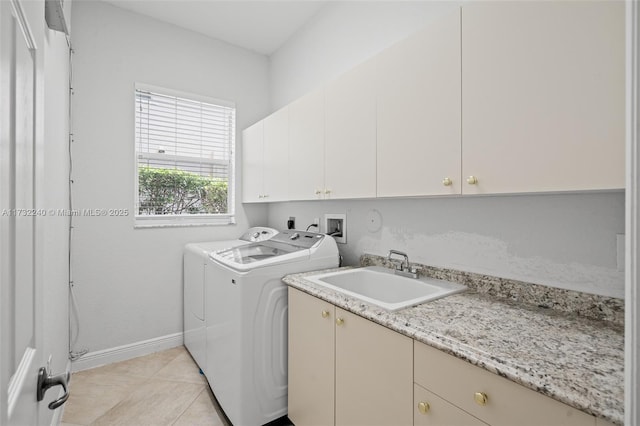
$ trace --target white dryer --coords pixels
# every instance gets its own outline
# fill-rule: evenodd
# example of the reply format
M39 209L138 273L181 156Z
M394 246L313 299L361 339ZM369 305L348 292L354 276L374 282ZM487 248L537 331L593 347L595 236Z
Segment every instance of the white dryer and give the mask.
M263 227L254 227L247 231L237 239L194 243L187 244L184 249L183 262L184 308L184 344L200 368L204 371L206 360L206 348L204 278L207 261L211 252L268 239L278 233L275 229Z
M335 240L328 235L292 230L280 232L268 240L212 253L210 257L210 266L206 271L206 299L207 357L205 374L218 401L232 423L238 426L258 426L287 415L287 349L288 315L287 286L280 280L287 274L338 267L339 255Z

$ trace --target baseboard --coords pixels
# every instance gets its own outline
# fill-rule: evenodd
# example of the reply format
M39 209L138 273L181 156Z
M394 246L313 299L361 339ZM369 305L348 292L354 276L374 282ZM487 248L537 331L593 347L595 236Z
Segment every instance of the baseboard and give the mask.
M77 360L72 362L72 371L75 372L89 369L104 365L127 360L183 345L184 340L182 332L134 343L113 348L88 353Z

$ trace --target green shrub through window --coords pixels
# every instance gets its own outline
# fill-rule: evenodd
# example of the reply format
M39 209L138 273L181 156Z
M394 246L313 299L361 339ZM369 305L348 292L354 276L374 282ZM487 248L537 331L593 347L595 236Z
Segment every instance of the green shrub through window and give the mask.
M228 194L228 185L226 181L202 176L194 173L173 169L161 169L144 166L138 169L139 210L138 214L142 215L193 214L222 214L227 213Z

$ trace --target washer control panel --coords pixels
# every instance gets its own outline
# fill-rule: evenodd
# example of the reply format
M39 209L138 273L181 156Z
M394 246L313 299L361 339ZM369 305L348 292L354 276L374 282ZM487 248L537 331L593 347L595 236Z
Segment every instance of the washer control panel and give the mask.
M279 232L279 233L270 239L273 241L277 241L303 248L310 248L322 240L326 236L323 234L315 233L296 230L284 230Z
M268 240L278 233L276 229L265 227L253 227L246 231L240 238L240 240L254 242L258 242Z

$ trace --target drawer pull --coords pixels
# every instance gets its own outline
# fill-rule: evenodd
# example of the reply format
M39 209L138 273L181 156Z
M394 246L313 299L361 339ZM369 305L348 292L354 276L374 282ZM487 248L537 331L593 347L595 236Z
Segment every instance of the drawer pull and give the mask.
M467 179L467 183L470 185L474 185L478 183L478 179L474 176L469 176Z
M450 186L452 185L452 181L449 177L445 177L447 178L444 178L442 182L444 186Z
M327 318L329 315L329 311L323 310L322 312L322 316L323 318Z
M488 400L488 396L485 393L481 392L476 392L474 395L474 399L477 404L482 406L486 405Z
M339 326L343 325L344 323L344 319L342 318L337 318L336 320L336 324Z
M421 402L419 403L418 404L418 409L421 414L426 414L429 412L430 408L430 406L428 402Z

